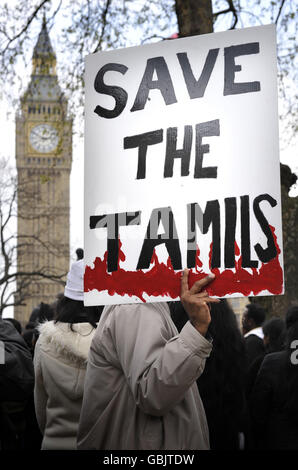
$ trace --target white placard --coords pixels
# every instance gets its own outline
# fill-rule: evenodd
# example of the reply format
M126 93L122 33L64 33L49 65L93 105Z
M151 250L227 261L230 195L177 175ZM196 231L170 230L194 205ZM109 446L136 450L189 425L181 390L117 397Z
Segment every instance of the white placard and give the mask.
M190 284L212 271L217 276L208 289L210 295L229 296L283 294L283 267L278 134L277 79L275 25L268 25L167 41L136 47L92 54L86 58L85 88L85 305L164 301L179 299L181 270L186 267L191 269Z

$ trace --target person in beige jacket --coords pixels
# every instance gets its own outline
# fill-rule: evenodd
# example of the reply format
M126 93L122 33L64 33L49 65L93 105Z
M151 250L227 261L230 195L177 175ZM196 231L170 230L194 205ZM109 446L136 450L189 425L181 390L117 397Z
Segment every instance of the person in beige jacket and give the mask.
M188 269L182 275L181 300L190 318L179 335L171 319L167 303L132 304L109 306L105 308L91 344L88 361L78 435L78 450L156 450L209 449L209 433L205 414L196 383L197 379L203 371L206 359L211 351L212 345L205 337L211 319L208 303L219 301L208 296L203 287L214 279L214 275L209 276L188 288Z
M57 317L55 321L47 321L39 326L40 335L36 345L34 357L35 377L34 401L38 424L43 435L42 450L75 450L79 418L82 401L85 375L89 348L96 328L99 315L98 309L91 307L86 308L83 304L83 260L73 263L68 276L65 291L65 295L57 304Z

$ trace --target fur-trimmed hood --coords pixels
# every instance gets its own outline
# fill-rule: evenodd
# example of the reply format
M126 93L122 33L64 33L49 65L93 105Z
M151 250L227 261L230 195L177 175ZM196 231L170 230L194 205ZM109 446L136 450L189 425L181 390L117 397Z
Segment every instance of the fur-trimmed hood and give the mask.
M52 352L55 356L59 356L67 362L80 367L85 366L87 362L88 354L95 330L90 323L76 323L72 325L72 331L69 323L64 323L60 322L56 323L53 321L47 321L39 325L38 329L40 334L39 340L41 348L46 352Z

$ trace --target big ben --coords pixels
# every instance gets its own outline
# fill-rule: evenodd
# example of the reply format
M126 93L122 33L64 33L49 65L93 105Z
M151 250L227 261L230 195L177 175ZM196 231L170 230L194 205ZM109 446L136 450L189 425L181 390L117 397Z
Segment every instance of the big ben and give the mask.
M32 311L40 302L52 303L59 292L63 291L62 282L65 278L69 267L69 185L72 157L72 119L68 116L67 101L60 88L56 71L56 56L52 46L44 17L41 30L33 52L32 63L32 72L28 87L20 101L20 108L16 118L16 159L18 179L18 230L17 265L18 273L16 303L14 315L23 325L27 322Z

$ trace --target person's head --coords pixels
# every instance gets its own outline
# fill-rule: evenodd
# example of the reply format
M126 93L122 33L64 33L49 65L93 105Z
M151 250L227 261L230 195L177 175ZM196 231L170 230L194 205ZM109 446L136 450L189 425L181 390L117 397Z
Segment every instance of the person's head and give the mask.
M35 307L32 312L29 319L29 323L33 323L36 325L43 322L52 320L54 316L54 314L53 310L49 304L42 302L41 302L38 307Z
M208 330L211 336L220 338L224 337L226 341L226 335L229 335L230 332L236 331L238 336L239 328L237 323L236 316L232 308L226 299L220 299L219 303L210 304L211 321Z
M38 306L33 308L33 309L30 316L29 321L30 322L34 323L35 325L38 321L38 318L40 309L40 305Z
M293 351L292 346L292 342L298 340L298 305L290 307L287 311L285 319L286 323L286 346L285 365L284 370L285 374L283 376L280 384L281 394L285 397L284 402L284 410L288 417L289 421L294 421L296 426L298 425L298 404L296 391L298 390L298 366L295 361L290 360Z
M286 326L288 330L290 328L298 322L298 305L297 305L289 308L286 313Z
M15 328L18 332L20 334L22 334L22 328L21 323L17 320L13 318L5 318L4 320L7 322L9 322L13 324Z
M220 299L220 303L214 303L210 304L211 321L209 325L208 331L213 339L213 349L210 358L214 363L214 367L218 374L223 376L227 374L230 376L234 374L228 372L232 364L240 375L240 368L244 365L245 357L244 341L239 328L235 314L229 302L225 299Z
M245 308L244 313L243 311L242 324L243 332L244 334L250 331L255 328L259 327L264 323L265 319L265 312L263 308L259 305L255 303L249 303Z
M78 248L76 249L77 261L83 259L84 255L84 250L82 248Z
M82 322L88 322L95 328L96 328L101 314L102 308L95 306L84 306L83 301L75 300L65 296L59 300L56 309L56 315L55 322L61 322L70 324L72 330L72 324Z
M39 307L39 311L38 315L37 320L39 323L47 321L53 320L54 316L54 312L50 305L45 303L41 302Z
M64 296L70 299L74 300L83 301L84 299L84 264L83 259L73 262L68 273L65 287L64 292ZM57 301L59 302L61 299Z
M50 306L53 311L54 319L56 319L56 313L57 315L56 311L57 305L59 300L64 297L64 293L63 292L59 292L56 296L55 300L50 304Z
M298 306L297 305L291 307L287 310L285 320L286 320L287 336L287 343L289 344L293 341L298 339Z
M263 324L262 328L264 335L263 341L267 352L276 352L280 351L284 348L285 338L285 322L282 318L278 317L273 317L268 320Z
M35 322L28 322L25 326L25 330L31 330L35 329L36 325Z

